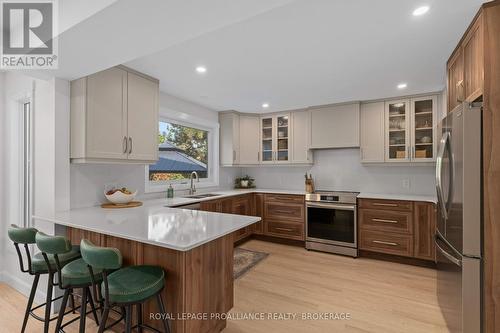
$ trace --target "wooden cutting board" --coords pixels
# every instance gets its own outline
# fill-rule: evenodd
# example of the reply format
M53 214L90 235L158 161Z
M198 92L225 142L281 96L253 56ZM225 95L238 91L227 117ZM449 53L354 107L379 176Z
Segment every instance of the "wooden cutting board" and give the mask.
M108 209L109 208L114 209L127 208L138 207L143 205L143 203L139 201L132 201L126 204L115 204L110 202L101 204L101 207L104 208Z

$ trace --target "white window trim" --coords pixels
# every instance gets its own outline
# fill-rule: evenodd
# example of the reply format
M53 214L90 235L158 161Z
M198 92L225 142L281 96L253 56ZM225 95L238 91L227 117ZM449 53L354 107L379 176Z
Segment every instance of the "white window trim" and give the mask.
M165 110L168 115L168 117L161 112L160 111L159 122L167 122L185 126L197 128L208 131L208 168L209 172L207 178L203 179L196 183L196 188L200 188L217 187L219 184L219 155L218 151L219 143L219 123L210 121L188 114L171 110ZM182 180L159 182L154 183L149 180L149 165L145 165L145 193L166 192L170 183L175 190L186 190L190 188L189 180Z

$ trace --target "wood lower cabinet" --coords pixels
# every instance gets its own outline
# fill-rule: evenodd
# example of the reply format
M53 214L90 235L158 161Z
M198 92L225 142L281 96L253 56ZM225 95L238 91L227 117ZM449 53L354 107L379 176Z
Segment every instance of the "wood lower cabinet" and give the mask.
M368 209L362 209L359 213L359 224L361 229L384 232L390 232L408 234L413 234L413 215L411 211L406 212Z
M362 250L391 254L409 257L413 257L413 239L412 235L392 233L362 230L360 232L360 241L359 248Z
M436 226L437 210L436 206L432 203L422 202L414 202L414 226L415 224L414 233L415 238L414 247L414 257L422 259L435 260L435 256L434 235Z
M275 220L266 219L266 227L265 234L271 236L290 239L300 240L304 240L304 224L299 222L291 222L280 220L281 221Z
M289 195L265 194L264 209L264 234L271 236L299 240L304 240L305 226L305 198L301 195Z
M435 224L437 211L435 204L426 202L420 202L374 199L360 199L358 215L359 219L359 249L368 251L416 258L428 260L434 260L435 256L434 239Z
M254 215L263 218L264 216L264 198L265 194L261 193L255 193L253 197L254 197ZM264 232L264 224L263 220L260 221L254 224L254 228L253 232L256 234L262 235Z
M206 201L200 202L200 210L205 211L217 212L222 213L243 215L254 216L253 201L253 194L246 194L242 195L220 199ZM236 242L251 235L254 231L254 227L255 226L251 225L236 231L233 233L234 241Z
M252 193L227 198L205 201L200 203L200 210L207 211L245 215L258 216L262 218L262 221L234 232L234 241L236 242L254 234L263 235L296 240L304 240L305 228L305 199L303 195L289 195L257 193Z
M232 198L232 214L245 215L252 215L252 202L251 204L253 198L251 194L239 196ZM234 241L236 242L247 237L251 235L253 231L253 225L251 225L234 232Z

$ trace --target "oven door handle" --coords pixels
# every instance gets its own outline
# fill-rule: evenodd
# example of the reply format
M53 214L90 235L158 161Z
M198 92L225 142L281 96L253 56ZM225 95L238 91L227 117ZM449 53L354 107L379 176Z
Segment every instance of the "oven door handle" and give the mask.
M355 211L356 210L356 206L354 205L342 205L338 204L322 203L308 203L310 202L306 203L306 207L309 208L309 207L334 209L343 210Z

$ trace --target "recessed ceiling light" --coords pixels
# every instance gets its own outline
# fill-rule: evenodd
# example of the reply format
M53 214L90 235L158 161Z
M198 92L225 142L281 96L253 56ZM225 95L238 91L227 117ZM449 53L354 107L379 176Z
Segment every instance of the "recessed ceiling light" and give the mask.
M267 103L263 103L262 106L264 108L268 108L269 106L269 104Z
M430 8L429 6L423 6L416 8L413 12L413 16L420 16L426 13L427 13Z
M397 88L400 89L404 89L408 86L407 85L406 83L401 83L397 85Z
M199 73L205 73L207 71L206 67L202 66L198 66L197 68L196 66L196 71Z

